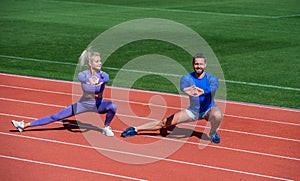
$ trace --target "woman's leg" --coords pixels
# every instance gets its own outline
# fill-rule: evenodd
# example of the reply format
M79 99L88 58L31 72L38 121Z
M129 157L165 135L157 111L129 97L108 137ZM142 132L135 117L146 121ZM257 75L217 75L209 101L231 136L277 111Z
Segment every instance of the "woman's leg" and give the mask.
M116 113L117 108L115 104L116 103L108 102L101 102L101 103L98 107L98 113L103 114L107 113L106 114L106 118L104 124L105 126L109 126Z
M69 106L53 115L44 117L33 121L24 123L24 121L18 121L12 120L12 124L21 132L26 128L29 127L40 126L44 125L57 121L70 117L83 112L85 112L88 110L84 107L83 107L81 103L79 102Z
M30 127L46 125L47 124L61 120L69 117L74 116L74 105L71 105L53 115L44 117L33 121L29 123L25 123L24 127ZM75 105L76 107L76 104Z
M102 133L107 136L111 136L110 137L114 136L114 134L111 127L110 128L110 124L116 113L116 109L117 109L115 104L111 102L104 102L104 101L99 104L101 105L97 105L98 107L98 113L101 114L105 114L106 112L106 118L104 124L104 128L102 128Z

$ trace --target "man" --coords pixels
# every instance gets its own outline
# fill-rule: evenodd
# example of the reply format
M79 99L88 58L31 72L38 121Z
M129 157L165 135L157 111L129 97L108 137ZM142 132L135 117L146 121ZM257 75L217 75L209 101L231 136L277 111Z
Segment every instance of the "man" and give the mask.
M189 121L196 121L201 119L205 119L211 123L211 129L209 135L211 142L216 143L220 143L220 137L217 131L221 123L222 119L222 113L218 108L214 101L214 96L216 91L218 87L218 79L214 76L204 71L207 65L206 57L203 53L198 53L193 56L192 64L195 72L183 75L180 82L180 88L183 92L189 96L190 102L190 106L186 109L180 111L160 121L155 121L144 124L137 127L130 127L125 130L121 135L123 137L127 137L137 135L138 132L145 131L150 131L167 129L173 127L177 124Z

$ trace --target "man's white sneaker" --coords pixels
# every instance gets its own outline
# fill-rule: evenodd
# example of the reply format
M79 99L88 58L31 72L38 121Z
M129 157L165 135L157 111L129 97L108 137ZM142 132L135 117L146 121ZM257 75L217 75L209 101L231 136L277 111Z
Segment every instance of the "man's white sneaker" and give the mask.
M22 132L24 129L24 121L19 121L21 122L13 120L11 121L13 125L13 126L17 128L19 132Z
M111 137L115 135L114 134L111 127L109 126L105 127L102 128L102 133L107 136Z

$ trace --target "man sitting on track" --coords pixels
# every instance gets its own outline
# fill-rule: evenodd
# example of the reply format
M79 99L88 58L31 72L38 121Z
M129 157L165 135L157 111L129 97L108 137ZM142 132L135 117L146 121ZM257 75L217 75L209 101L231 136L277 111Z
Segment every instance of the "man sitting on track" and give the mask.
M130 127L125 130L121 135L123 137L128 137L136 135L141 131L151 131L160 130L162 134L162 132L167 130L173 127L177 124L190 121L195 121L201 119L205 119L211 123L211 129L209 135L212 143L220 143L220 138L217 132L217 130L221 123L222 119L222 113L217 107L214 101L214 95L218 87L218 79L214 76L204 71L207 64L205 55L201 53L197 53L193 58L192 65L193 63L194 72L185 75L181 78L180 87L183 92L189 96L190 102L190 107L186 109L176 113L160 121L155 121L144 124L137 127Z
M104 127L101 132L107 136L115 136L110 126L109 126L112 120L116 113L116 105L113 103L104 101L102 95L106 84L109 80L109 75L105 72L101 71L102 64L100 54L91 50L91 48L89 48L83 52L79 58L81 66L88 64L88 70L83 71L78 74L78 78L81 83L81 86L83 91L83 95L80 100L76 103L67 107L59 112L53 115L44 117L33 121L25 123L22 121L18 121L12 120L12 124L21 132L27 127L40 126L48 124L57 121L85 112L97 111L100 114L106 114L106 118L105 120Z

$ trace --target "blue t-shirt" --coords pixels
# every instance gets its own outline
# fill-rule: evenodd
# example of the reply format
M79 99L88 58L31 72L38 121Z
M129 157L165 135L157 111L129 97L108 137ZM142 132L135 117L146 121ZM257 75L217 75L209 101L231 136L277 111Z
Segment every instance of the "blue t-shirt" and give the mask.
M202 79L198 79L195 72L187 74L186 74L182 76L180 83L180 89L183 91L184 88L189 87L194 85L195 86L200 88L204 90L204 94L198 97L189 96L190 102L190 106L188 109L196 113L200 113L201 114L205 112L212 107L216 107L216 105L214 101L214 94L218 87L218 79L214 76L206 72L205 73L204 77Z

